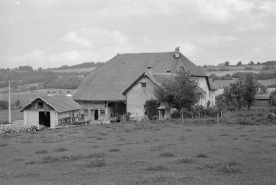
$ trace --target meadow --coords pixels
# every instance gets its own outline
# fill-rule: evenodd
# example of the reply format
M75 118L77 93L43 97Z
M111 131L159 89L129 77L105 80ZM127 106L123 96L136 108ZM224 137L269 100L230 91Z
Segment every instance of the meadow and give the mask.
M0 134L0 184L4 185L15 184L25 185L34 184L44 185L53 184L58 185L65 184L134 185L142 185L203 184L223 184L227 185L238 184L248 185L253 184L275 184L276 180L276 155L276 125L268 126L261 125L255 126L223 125L207 124L209 125L181 124L176 121L161 123L136 123L101 125L91 125L27 133Z

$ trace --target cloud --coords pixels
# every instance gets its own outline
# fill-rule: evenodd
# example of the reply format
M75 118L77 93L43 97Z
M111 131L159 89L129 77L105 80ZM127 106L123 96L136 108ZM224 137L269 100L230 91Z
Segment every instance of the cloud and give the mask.
M121 46L127 44L128 40L127 36L123 34L118 30L111 31L104 28L95 27L91 28L86 28L78 30L77 32L71 31L64 36L63 40L69 42L75 43L82 46L100 47L105 45L112 46L120 45Z
M78 44L82 46L89 46L91 43L87 40L83 38L78 37L74 31L71 31L65 35L63 39L64 41L68 42L72 42Z

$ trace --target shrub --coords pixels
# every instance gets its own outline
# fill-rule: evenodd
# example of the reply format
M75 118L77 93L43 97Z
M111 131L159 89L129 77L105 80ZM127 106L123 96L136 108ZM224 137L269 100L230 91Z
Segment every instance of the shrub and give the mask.
M175 111L171 114L171 118L180 118L181 116L180 117L180 113L177 109L177 111Z
M148 171L164 171L168 170L168 168L164 166L159 165L157 166L149 166L145 169Z
M158 101L153 99L149 100L147 100L144 106L146 112L149 119L151 120L155 117L158 116L158 109L157 111L158 105Z
M106 160L103 158L95 158L97 159L93 159L89 162L90 163L85 166L89 168L101 167L106 166Z
M164 157L173 157L175 155L171 152L164 152L159 155L159 156Z
M195 157L200 158L207 158L207 155L205 154L201 154L203 153L199 154Z

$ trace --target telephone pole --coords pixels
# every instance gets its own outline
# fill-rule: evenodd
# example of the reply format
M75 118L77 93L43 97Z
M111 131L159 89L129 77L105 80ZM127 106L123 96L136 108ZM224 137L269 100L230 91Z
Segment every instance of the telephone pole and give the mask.
M10 86L10 80L9 82L9 122L11 125L11 99Z

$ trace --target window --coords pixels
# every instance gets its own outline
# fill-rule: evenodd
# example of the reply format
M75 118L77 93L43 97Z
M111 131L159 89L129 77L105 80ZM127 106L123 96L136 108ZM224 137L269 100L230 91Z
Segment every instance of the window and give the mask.
M43 109L43 102L38 102L38 109Z
M141 89L142 93L146 93L146 83L141 83Z
M89 115L89 109L84 109L84 115L87 116Z
M100 114L103 115L105 115L105 110L100 110Z

